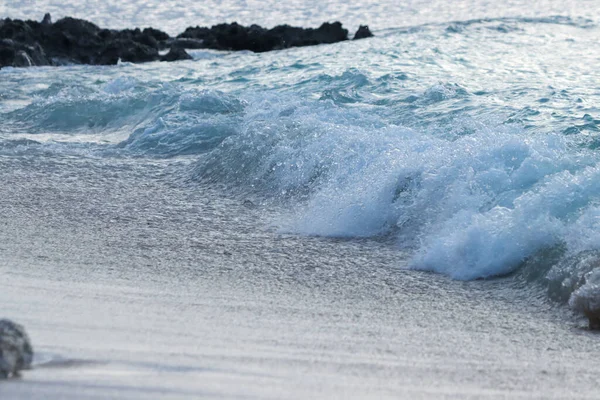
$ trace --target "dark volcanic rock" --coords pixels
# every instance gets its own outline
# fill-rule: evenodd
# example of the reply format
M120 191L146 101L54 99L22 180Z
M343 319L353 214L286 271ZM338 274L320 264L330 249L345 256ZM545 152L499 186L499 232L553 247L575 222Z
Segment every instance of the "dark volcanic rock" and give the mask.
M84 20L67 17L52 23L48 13L42 22L5 19L0 22L0 67L7 66L80 64L116 64L119 59L129 62L143 62L159 60L160 41L165 41L169 39L167 33L154 29L114 30L102 29L94 24Z
M116 64L119 60L136 63L154 61L172 61L191 58L183 49L207 49L237 51L248 50L255 52L262 52L293 47L332 43L348 40L348 31L338 22L322 24L318 29L292 27L288 25L280 25L268 30L255 24L248 27L235 23L214 25L210 28L202 27L188 28L176 38L170 38L168 34L155 28L114 30L103 29L88 21L67 17L53 23L50 14L46 14L42 22L5 19L0 21L0 68L7 66L19 67L24 66L77 64L107 65ZM361 26L354 39L372 36L367 26ZM169 53L161 57L158 50L170 49Z
M50 14L48 13L46 13L42 21L42 25L51 25L52 23L52 19Z
M8 18L7 19L0 21L0 39L11 39L16 42L21 43L26 43L30 44L34 42L34 32L32 28L25 21L17 20L12 20Z
M360 25L359 28L355 34L353 40L356 40L371 37L375 36L371 33L371 32L368 26L364 25Z
M171 37L166 33L157 29L151 28L146 28L141 32L145 35L148 35L153 37L155 40L160 41L165 41L167 40Z
M126 39L134 41L156 49L166 48L166 41L169 40L169 36L164 32L151 28L147 28L142 31L138 28L132 30L128 29L117 31L109 31L113 39Z
M169 62L181 60L190 60L193 58L182 48L178 48L174 47L176 48L171 48L169 52L165 55L160 58L160 61L169 61Z
M152 48L159 49L159 43L154 36L149 34L145 34L138 28L133 30L127 29L120 31L116 31L112 32L113 39L134 41Z
M89 64L97 64L98 57L105 45L105 39L100 35L103 31L98 26L86 21L68 17L59 20L50 26L46 26L36 31L41 31L37 39L51 58L64 60L68 63Z
M221 24L209 28L203 27L188 28L177 38L183 38L201 40L205 48L220 50L249 50L255 52L263 52L286 48L340 42L348 39L348 31L338 22L322 24L318 29L292 27L288 25L280 25L268 30L257 25L246 27L235 23Z
M119 60L133 63L155 61L159 59L158 49L146 45L131 39L118 39L112 41L103 49L93 64L108 65L112 65L117 64Z
M50 62L47 58L44 51L37 42L31 46L15 42L11 39L2 39L0 42L0 66L24 67L36 65L40 66L45 65L50 65Z
M219 24L214 26L209 29L204 27L189 28L177 37L180 39L193 39L202 43L202 48L221 50L250 50L256 52L267 51L272 48L276 43L268 43L269 39L266 34L266 30L256 25L249 27L244 27L234 22L230 24Z
M204 41L199 39L183 38L176 38L170 42L170 48L193 49L202 49L206 48Z
M18 375L21 370L27 369L31 368L31 364L33 359L33 351L29 337L22 326L6 319L0 319L0 379Z
M319 28L315 29L310 28L306 29L294 27L286 25L277 26L269 31L273 35L281 38L281 45L277 48L301 47L322 44L329 44L338 42L348 40L348 31L342 27L342 24L338 22L332 23L323 23Z
M177 36L177 38L182 38L202 40L202 41L212 35L210 28L197 26L195 27L189 27L182 33Z

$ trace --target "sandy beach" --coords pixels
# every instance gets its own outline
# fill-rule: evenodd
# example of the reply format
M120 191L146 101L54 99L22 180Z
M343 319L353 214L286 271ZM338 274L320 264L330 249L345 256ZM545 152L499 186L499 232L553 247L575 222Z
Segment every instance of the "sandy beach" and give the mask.
M595 398L600 367L593 356L598 350L598 336L585 330L585 322L573 318L566 308L549 302L544 293L525 290L513 277L487 281L459 282L434 274L403 270L401 254L376 241L305 238L277 234L266 229L249 236L248 231L255 223L257 210L221 197L202 203L207 192L194 194L198 208L185 210L190 194L157 174L160 165L133 168L127 160L110 179L92 162L64 165L58 170L22 167L23 174L39 174L36 179L20 180L18 191L1 186L2 217L0 273L4 280L0 296L4 316L26 325L36 350L34 369L0 385L1 399L140 399L250 398L271 399L341 398L514 399ZM128 207L130 196L139 196L138 175L154 178L143 181L148 203L128 220L117 220L109 211L84 218L96 202L105 202L118 211ZM64 178L76 169L95 184L82 185ZM65 199L77 206L66 220L62 214ZM161 218L167 209L182 222L173 230L172 219ZM129 190L114 190L119 183Z

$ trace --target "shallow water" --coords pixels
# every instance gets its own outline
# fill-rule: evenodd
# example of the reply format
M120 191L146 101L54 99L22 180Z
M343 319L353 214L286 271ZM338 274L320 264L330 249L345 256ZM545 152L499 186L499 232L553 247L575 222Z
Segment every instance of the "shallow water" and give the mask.
M567 307L572 292L595 297L592 277L596 274L600 235L598 125L600 30L595 2L426 2L414 1L399 7L383 1L360 7L328 3L259 3L246 2L178 4L164 1L149 9L140 2L98 4L8 1L0 5L0 16L39 18L39 10L86 18L107 27L153 26L175 33L189 26L236 20L241 23L315 25L338 18L351 30L367 22L377 37L358 41L264 53L192 51L194 60L183 62L0 70L1 257L3 270L19 290L8 314L17 319L27 308L28 278L34 287L53 286L59 292L71 287L83 302L80 315L51 314L76 327L57 327L51 332L69 331L83 346L81 352L65 344L55 353L75 359L114 361L114 357L98 355L77 326L89 334L98 326L86 318L117 326L111 345L125 346L133 339L125 333L138 308L124 308L121 321L110 301L100 298L106 289L119 284L129 289L113 295L128 303L128 291L139 283L150 293L160 288L195 287L192 298L210 303L220 287L225 296L215 315L260 287L255 310L236 309L213 333L223 334L234 322L273 311L272 303L298 301L322 314L331 301L343 316L358 303L366 314L377 313L379 331L396 326L395 305L406 304L407 324L418 324L418 314L428 321L419 332L426 341L436 340L436 322L442 318L435 299L446 296L443 309L472 298L446 322L461 327L457 346L442 355L451 360L483 323L502 326L491 349L501 367L510 357L498 343L514 338L514 352L523 351L547 330L558 336L553 346L565 351L548 359L568 358L570 367L590 368L588 354L596 346ZM150 315L177 313L189 299L160 293L155 302L143 303ZM51 320L35 312L24 321L35 328L47 353L55 336L40 333ZM320 346L320 338L299 336L287 316L275 320L307 348ZM423 346L410 329L396 333L417 356ZM152 337L151 319L141 317L139 333ZM485 351L488 339L477 336L471 355ZM508 389L547 397L521 382ZM587 375L576 374L572 382L587 391ZM363 325L349 336L360 341L369 329ZM365 351L371 356L383 338L376 336ZM157 332L156 341L166 341L176 329ZM504 390L511 372L490 386ZM574 337L585 337L572 354L568 342ZM321 328L328 318L315 316L306 319ZM413 386L405 380L386 394ZM63 300L59 305L67 311L78 302ZM150 338L143 357L152 360ZM138 356L121 355L119 359L139 362ZM468 311L481 301L481 313ZM332 334L348 327L334 324ZM248 331L232 333L232 342ZM463 282L420 271L433 271ZM272 328L255 328L264 336ZM388 373L378 369L377 382ZM101 317L89 310L104 309ZM287 378L299 371L290 367ZM401 367L393 377L407 373ZM44 303L42 295L31 304Z

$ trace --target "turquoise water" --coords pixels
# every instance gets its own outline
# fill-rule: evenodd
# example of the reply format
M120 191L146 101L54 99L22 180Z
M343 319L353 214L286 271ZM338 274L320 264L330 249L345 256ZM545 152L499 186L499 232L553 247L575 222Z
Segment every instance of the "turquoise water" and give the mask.
M555 2L524 4L515 1L502 8L482 2L432 3L413 2L397 9L381 1L359 9L330 3L320 6L305 3L276 7L268 14L259 5L235 2L202 14L206 4L187 9L172 7L145 12L141 2L125 6L109 2L90 13L78 3L60 9L50 1L43 6L57 16L69 14L114 27L148 25L176 32L191 24L208 24L231 20L270 26L280 22L314 25L337 16L351 28L368 22L377 37L365 40L266 53L190 51L195 60L175 63L123 64L112 67L80 66L0 70L0 156L7 160L88 160L110 170L124 157L141 164L163 159L184 165L168 170L169 179L184 183L190 192L214 187L233 198L266 209L256 230L265 224L278 232L296 235L375 239L409 255L409 263L391 267L423 269L466 280L517 273L526 284L547 286L551 297L566 301L596 267L594 263L576 266L580 256L600 249L599 78L600 28L593 16L598 7L591 2L568 6ZM0 7L0 15L34 17L31 7L11 2Z

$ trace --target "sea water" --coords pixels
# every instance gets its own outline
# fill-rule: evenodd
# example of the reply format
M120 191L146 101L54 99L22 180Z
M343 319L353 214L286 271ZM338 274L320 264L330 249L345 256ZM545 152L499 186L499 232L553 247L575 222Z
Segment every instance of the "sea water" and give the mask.
M191 235L198 228L206 235L243 242L242 234L216 222L245 220L246 236L272 234L325 242L329 252L347 253L349 244L371 242L384 256L383 268L433 271L461 281L512 275L527 292L543 291L548 300L566 307L573 292L593 298L596 292L584 286L598 271L596 251L600 251L600 90L600 33L599 6L593 1L564 2L410 1L401 5L383 1L351 5L342 2L145 2L8 2L0 6L0 16L39 19L47 11L56 19L66 15L84 18L110 28L153 26L175 34L190 25L208 25L235 20L243 24L316 26L325 21L341 20L351 30L368 23L375 38L263 53L193 50L190 62L0 69L0 154L5 182L14 194L35 192L36 179L102 187L96 179L126 176L118 185L123 192L115 206L98 191L98 197L72 203L66 193L64 213L96 221L109 214L123 219L144 211L151 200L144 192L159 177L182 194L177 207L166 205L157 217L170 222L173 235L180 229ZM212 217L194 229L187 225L198 203L215 204Z
M575 15L567 7L562 14L529 16L533 10L513 8L493 10L487 5L472 12L460 8L447 13L447 21L422 15L426 23L416 24L413 16L402 19L400 14L378 27L386 3L377 3L347 19L351 26L359 22L370 23L377 35L374 39L261 54L195 51L193 61L170 64L121 65L114 67L78 66L62 68L2 69L1 134L3 156L26 157L41 152L100 158L107 164L114 157L159 158L194 157L193 171L181 171L182 178L222 184L227 190L285 204L289 214L272 221L282 231L306 235L358 237L389 235L399 238L395 245L412 253L411 267L441 272L462 280L506 274L518 268L527 258L549 247L564 246L569 253L596 249L600 243L597 200L600 193L596 100L598 28L592 18ZM158 8L147 15L129 5L124 15L134 14L127 22L108 21L112 9L105 10L98 22L113 26L151 25L160 29L178 7ZM37 18L28 9L9 4L4 11L11 16ZM211 16L214 23L229 19L221 11L234 12L239 5L224 5ZM255 11L254 23L273 24L262 12L248 6L246 13ZM64 14L95 18L73 4ZM301 22L295 12L279 22ZM328 9L315 6L314 14L326 15ZM197 23L210 23L200 9L195 11L203 16ZM448 4L440 2L440 14ZM188 17L181 27L194 21Z

